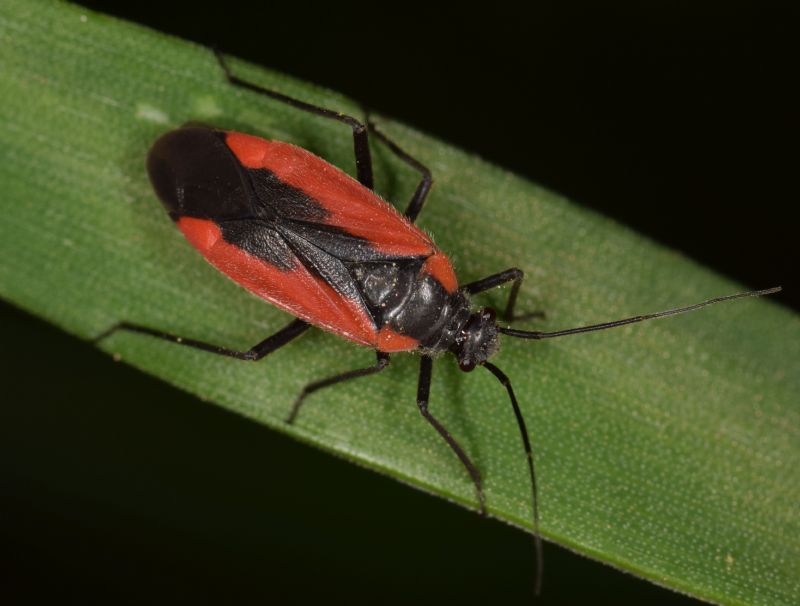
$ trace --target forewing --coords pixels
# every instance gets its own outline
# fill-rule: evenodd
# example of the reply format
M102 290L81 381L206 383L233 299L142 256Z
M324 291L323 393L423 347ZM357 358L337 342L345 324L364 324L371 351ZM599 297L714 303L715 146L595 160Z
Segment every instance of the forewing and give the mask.
M349 235L369 245L370 253L363 245L359 251L362 260L367 253L372 255L371 260L407 257L427 257L438 251L429 236L411 223L392 206L342 171L306 150L290 144L266 140L240 133L231 132L226 134L226 143L250 176L254 193L265 215L276 213L283 219Z
M348 287L337 266L340 262L318 250L309 250L309 245L287 240L279 231L262 220L237 220L218 224L212 221L183 216L178 222L178 227L211 264L251 292L292 314L317 326L341 335L355 342L375 347L377 340L374 323L354 286ZM329 267L321 272L325 256L329 261Z

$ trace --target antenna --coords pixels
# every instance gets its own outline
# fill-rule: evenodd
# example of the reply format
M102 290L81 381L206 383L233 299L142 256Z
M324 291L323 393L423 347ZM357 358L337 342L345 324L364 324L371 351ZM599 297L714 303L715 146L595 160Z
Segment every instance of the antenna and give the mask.
M528 339L544 339L597 331L659 318L676 315L696 310L713 304L742 298L763 296L777 293L781 291L782 287L774 287L768 289L744 292L710 299L699 303L684 307L672 309L655 313L635 316L619 320L551 332L525 331L509 328L497 327L498 332L517 338Z
M532 501L532 529L534 537L534 543L536 554L536 567L534 585L534 592L537 597L540 593L543 575L543 548L539 525L538 498L533 454L526 425L509 379L498 367L485 360L482 365L494 375L506 389L509 396L518 426L527 460L529 470Z

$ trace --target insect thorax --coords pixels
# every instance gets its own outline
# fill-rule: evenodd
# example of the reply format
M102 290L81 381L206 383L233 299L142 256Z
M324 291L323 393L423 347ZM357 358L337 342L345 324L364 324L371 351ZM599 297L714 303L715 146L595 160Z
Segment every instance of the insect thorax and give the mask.
M456 355L463 370L470 370L494 354L498 343L493 310L483 309L475 313L471 312L469 298L463 291L448 292L435 277L422 271L425 258L406 258L393 261L374 263L354 263L349 269L377 326L386 326L399 333L418 340L420 350L430 354L449 351Z

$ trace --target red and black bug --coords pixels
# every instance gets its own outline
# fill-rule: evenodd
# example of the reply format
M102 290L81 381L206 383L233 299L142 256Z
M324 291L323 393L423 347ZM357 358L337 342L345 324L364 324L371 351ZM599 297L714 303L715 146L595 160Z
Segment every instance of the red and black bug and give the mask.
M420 412L459 457L475 485L481 511L486 512L481 475L459 443L429 411L428 404L434 355L451 352L464 372L482 365L505 386L519 427L529 467L535 533L539 566L541 561L533 454L521 411L508 377L488 360L497 352L499 334L526 339L542 339L594 331L681 313L724 300L773 293L778 288L720 297L687 307L600 324L550 332L526 331L498 326L494 309L472 309L469 296L512 282L503 318L507 320L521 319L513 313L524 272L514 267L460 287L449 259L414 222L433 183L430 171L370 124L286 96L242 80L231 74L221 55L217 55L229 82L306 111L345 123L352 128L357 168L357 181L305 149L289 144L194 124L166 133L151 146L146 165L154 190L185 237L214 266L254 294L293 314L297 319L247 351L238 351L124 322L105 331L98 340L120 330L138 332L221 355L256 361L284 346L314 325L376 350L376 364L309 383L299 395L286 420L293 423L305 398L318 389L385 370L393 353L412 350L421 354L417 401ZM367 133L373 134L422 177L403 215L372 191L373 177Z

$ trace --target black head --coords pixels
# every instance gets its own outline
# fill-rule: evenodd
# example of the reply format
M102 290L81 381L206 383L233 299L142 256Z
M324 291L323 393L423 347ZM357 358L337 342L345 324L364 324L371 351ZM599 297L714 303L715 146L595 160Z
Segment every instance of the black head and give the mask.
M450 351L457 357L460 369L466 372L472 371L478 365L482 364L497 352L499 344L497 336L496 314L493 308L482 308L476 313L471 314L457 335Z

